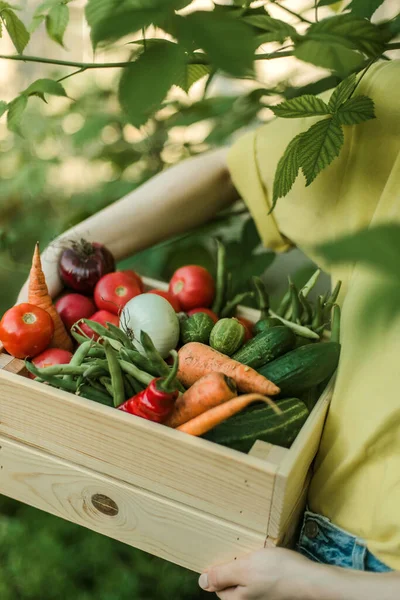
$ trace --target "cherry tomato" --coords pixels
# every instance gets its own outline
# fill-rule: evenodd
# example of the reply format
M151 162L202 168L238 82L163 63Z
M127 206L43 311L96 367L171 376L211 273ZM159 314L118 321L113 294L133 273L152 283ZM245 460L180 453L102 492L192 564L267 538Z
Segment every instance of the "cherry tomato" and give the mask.
M74 323L84 318L88 318L96 311L96 307L93 301L89 298L80 294L70 293L72 294L67 294L62 297L56 302L55 306L64 324L69 331Z
M175 296L169 292L161 290L155 289L156 290L151 290L147 293L152 293L160 296L166 299L171 305L174 308L175 312L181 312L181 305L179 299Z
M219 319L218 317L211 309L205 308L195 308L189 311L186 313L190 316L194 314L199 312L204 313L211 317L215 324Z
M68 364L73 356L72 353L62 349L52 348L46 350L35 357L32 361L33 364L39 368L43 368L55 365L64 364ZM29 376L31 379L35 379L35 375L29 372Z
M17 358L23 359L36 356L47 348L51 341L54 331L54 324L49 314L43 309L27 303L22 303L11 308L4 314L0 324L0 339L8 353Z
M123 270L122 273L124 273L132 277L138 284L141 290L141 292L144 292L145 287L142 279L135 271L131 270L127 269L129 270Z
M253 327L253 323L248 319L241 317L236 317L236 321L237 320L244 326L245 330L245 342L251 339L252 339L253 335L252 331Z
M209 307L213 300L215 292L215 286L213 278L209 272L203 267L195 265L183 266L175 272L171 279L169 287L170 292L179 299L182 309L186 311L194 308L203 307Z
M96 305L99 310L105 310L118 315L120 311L129 300L142 293L138 282L129 274L121 272L114 272L106 275L100 279L95 288L94 294L94 298Z
M115 326L119 326L119 317L116 315L105 310L100 310L92 315L89 319L96 322L101 324L105 327L107 322L114 324ZM89 326L84 323L80 323L79 326L82 331L90 338L96 340L100 337L96 333L91 330Z

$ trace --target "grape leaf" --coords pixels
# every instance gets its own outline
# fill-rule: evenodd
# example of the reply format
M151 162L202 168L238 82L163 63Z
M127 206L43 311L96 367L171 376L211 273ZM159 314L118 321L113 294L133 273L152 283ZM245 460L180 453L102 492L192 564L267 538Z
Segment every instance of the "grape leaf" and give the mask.
M357 69L363 64L364 60L363 56L357 52L346 47L338 43L327 41L318 41L305 38L307 40L296 45L294 55L302 61L311 63L315 65L335 71L341 75L346 76L352 71Z
M275 106L270 107L276 116L286 118L312 117L319 115L326 115L330 114L330 110L323 100L312 95L304 95L299 97L287 100Z
M299 155L299 151L301 140L303 134L299 134L288 145L283 155L279 161L275 175L273 187L273 203L270 212L272 212L278 199L287 195L296 180L300 168Z
M254 55L256 47L255 41L250 28L245 23L231 19L227 19L219 13L200 11L189 14L185 20L187 28L198 46L206 52L214 66L234 76L242 76L251 71L253 67Z
M46 29L48 34L51 39L63 47L64 45L63 40L65 32L69 22L69 8L64 4L60 4L53 7L49 12L46 18Z
M32 83L23 93L27 96L41 94L48 94L56 96L67 97L65 90L62 85L58 82L50 79L39 79Z
M352 74L341 82L335 89L332 94L328 103L328 106L331 111L334 112L347 100L355 88L356 84L356 74Z
M8 107L8 103L7 103L4 101L0 101L0 117L7 111Z
M22 54L30 39L30 35L26 28L24 24L15 13L14 11L8 8L4 8L1 13L1 18L3 19L5 26L12 41L18 53Z
M203 77L209 75L211 72L211 68L209 65L195 64L185 64L182 71L176 79L175 84L187 93L193 85Z
M300 165L306 178L306 186L310 185L317 175L335 159L339 154L344 141L344 135L341 127L334 118L328 118L322 120L311 126L309 130L302 134L299 150L299 155Z
M372 99L366 96L357 96L349 99L339 107L335 115L337 122L343 125L354 125L375 118L374 103Z
M7 124L9 130L20 134L20 123L28 101L28 97L23 94L16 98L8 105Z
M243 21L257 28L269 32L263 38L263 43L275 41L284 42L289 37L294 38L297 36L297 32L295 28L287 22L273 18L266 14L262 15L252 15L243 17Z
M142 126L158 108L184 67L187 58L181 47L177 44L165 41L164 44L157 44L152 46L140 55L138 59L130 66L125 68L119 85L119 97L120 103L130 123L136 127ZM158 77L153 77L156 72Z
M366 18L370 19L379 7L383 4L384 0L352 0L346 9L350 9L353 14L359 17Z

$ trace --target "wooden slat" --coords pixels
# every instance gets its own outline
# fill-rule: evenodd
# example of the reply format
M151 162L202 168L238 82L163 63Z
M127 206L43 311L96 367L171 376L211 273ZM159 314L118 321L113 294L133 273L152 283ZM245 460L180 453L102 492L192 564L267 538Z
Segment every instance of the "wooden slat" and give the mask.
M317 403L291 448L280 464L275 481L270 521L268 527L268 536L272 538L279 538L284 530L294 507L304 488L311 464L317 452L334 386L334 376Z
M1 469L0 492L15 499L180 565L192 570L199 572L213 564L232 560L264 545L264 536L213 517L113 479L105 477L0 436L0 465Z
M271 468L269 463L261 460L115 410L55 389L36 382L0 371L0 435L4 435L105 475L110 476L240 525L266 534L276 465Z

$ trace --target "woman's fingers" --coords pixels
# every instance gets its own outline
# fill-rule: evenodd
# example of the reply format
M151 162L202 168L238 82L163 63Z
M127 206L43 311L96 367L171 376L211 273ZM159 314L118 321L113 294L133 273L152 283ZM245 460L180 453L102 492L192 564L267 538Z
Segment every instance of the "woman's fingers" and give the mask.
M216 593L216 596L221 600L242 600L240 599L244 597L240 595L240 589L236 587L232 587L225 590Z
M199 586L204 590L211 592L217 592L245 584L246 564L245 560L239 560L209 569L207 572L202 574L199 579Z

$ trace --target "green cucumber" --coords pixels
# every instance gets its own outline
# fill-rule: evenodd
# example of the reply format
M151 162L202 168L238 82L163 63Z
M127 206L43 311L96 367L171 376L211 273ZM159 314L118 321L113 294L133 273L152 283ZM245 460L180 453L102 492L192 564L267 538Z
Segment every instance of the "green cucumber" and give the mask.
M210 334L214 326L214 322L210 316L205 313L198 312L187 318L183 319L180 323L180 329L181 339L184 344L191 342L199 342L205 344L209 343Z
M245 328L239 321L233 318L222 318L214 325L210 335L210 346L220 352L229 356L235 353L243 343L245 338Z
M319 384L323 381L332 376L336 369L339 361L340 351L340 344L336 342L321 342L299 347L293 350L258 369L258 372L280 387L282 395L297 395Z
M253 329L253 333L256 335L273 327L278 326L282 326L282 322L278 319L273 317L266 317L268 318L261 319L254 324Z
M256 441L260 440L286 448L290 447L307 419L309 412L303 402L295 398L291 398L278 402L283 414L276 414L271 407L264 405L256 409L239 414L222 423L206 434L205 438L216 443L244 452L248 452Z
M257 368L262 366L292 349L295 344L296 336L290 329L284 326L274 327L260 333L250 340L232 356L235 360L253 368Z

